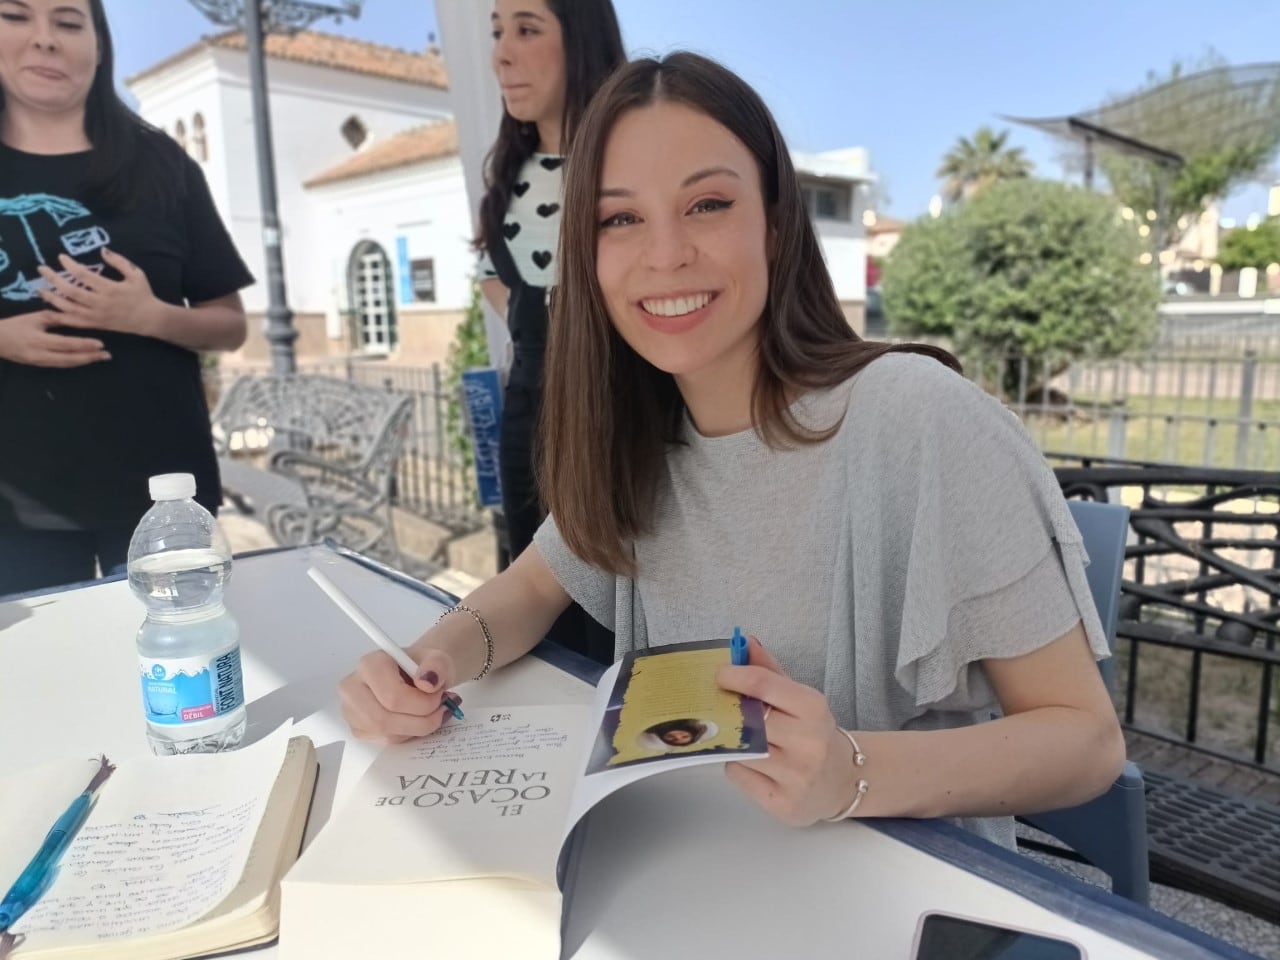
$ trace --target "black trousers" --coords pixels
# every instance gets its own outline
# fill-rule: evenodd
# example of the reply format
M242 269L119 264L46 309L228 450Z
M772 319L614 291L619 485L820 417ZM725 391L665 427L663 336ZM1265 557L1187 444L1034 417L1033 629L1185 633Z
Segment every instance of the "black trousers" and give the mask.
M0 596L54 587L94 579L99 566L104 576L123 571L132 532L130 527L88 531L56 531L21 528L0 528Z
M541 400L541 388L514 382L508 384L504 396L503 419L501 424L499 462L504 514L507 522L511 558L516 558L532 541L535 533L545 517L538 492L535 473L537 424ZM547 639L604 665L614 661L614 634L574 602L557 620L547 635Z

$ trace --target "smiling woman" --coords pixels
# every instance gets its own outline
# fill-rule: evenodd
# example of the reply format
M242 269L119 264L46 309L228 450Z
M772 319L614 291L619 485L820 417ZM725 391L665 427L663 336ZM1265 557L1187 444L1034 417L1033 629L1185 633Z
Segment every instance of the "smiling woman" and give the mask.
M603 161L598 212L597 277L616 331L638 355L673 378L687 401L700 384L710 385L721 400L716 411L705 408L697 419L701 432L721 435L750 427L749 403L737 403L737 420L723 418L734 392L747 401L754 379L757 320L765 310L769 288L768 227L757 163L745 146L725 128L685 104L658 102L651 109L631 111L614 126ZM672 146L656 157L643 146L657 137Z
M147 477L164 472L191 472L198 478L198 500L215 511L221 498L196 350L236 349L245 339L245 317L237 291L252 282L215 210L202 172L173 142L125 108L113 88L113 45L101 0L0 0L0 400L0 594L82 580L123 566L131 530L147 507Z
M993 841L1013 845L1012 814L1075 805L1105 790L1124 761L1119 725L1094 660L1108 649L1085 576L1083 544L1052 474L1015 418L955 370L955 360L935 348L862 342L843 318L782 137L760 97L730 71L693 54L623 65L594 98L578 129L566 178L561 273L548 344L542 482L552 512L515 564L464 600L472 618L446 618L411 647L420 679L410 688L386 654L370 655L342 685L345 715L360 735L399 739L436 730L442 690L527 652L570 598L617 633L619 652L720 635L735 622L752 630L748 664L721 667L719 686L766 702L769 758L726 764L728 778L771 815L794 826L853 816L954 817ZM672 732L677 749L696 734Z

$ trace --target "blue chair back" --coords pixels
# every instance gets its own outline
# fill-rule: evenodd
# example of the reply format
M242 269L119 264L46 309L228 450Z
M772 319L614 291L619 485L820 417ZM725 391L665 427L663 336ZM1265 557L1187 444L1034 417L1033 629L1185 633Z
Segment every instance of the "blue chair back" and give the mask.
M1145 787L1139 767L1128 761L1123 772L1105 794L1076 807L1021 817L1024 822L1059 839L1109 876L1114 893L1144 905L1149 901L1149 870L1145 807ZM1090 562L1086 570L1089 586L1113 656L1098 663L1109 689L1114 689L1114 658L1120 589L1128 530L1129 509L1121 505L1072 500L1067 503L1081 533Z
M1115 690L1115 655L1120 588L1124 564L1124 552L1128 534L1129 508L1123 505L1071 499L1068 507L1081 533L1090 562L1086 570L1089 587L1113 657L1098 662L1109 690Z

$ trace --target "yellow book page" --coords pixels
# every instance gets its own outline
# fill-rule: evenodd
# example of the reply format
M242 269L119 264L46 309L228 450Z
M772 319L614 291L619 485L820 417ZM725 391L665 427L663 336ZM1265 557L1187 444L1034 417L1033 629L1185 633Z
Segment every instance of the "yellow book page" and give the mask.
M714 679L718 668L731 662L728 646L666 653L661 655L636 658L624 695L617 729L613 736L614 755L607 761L609 767L663 756L705 752L714 749L740 750L743 739L743 715L741 698L720 688Z

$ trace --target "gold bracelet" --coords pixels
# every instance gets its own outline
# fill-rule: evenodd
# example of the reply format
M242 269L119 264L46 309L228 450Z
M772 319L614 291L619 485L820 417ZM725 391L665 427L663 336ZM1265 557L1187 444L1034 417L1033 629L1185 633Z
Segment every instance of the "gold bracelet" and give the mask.
M494 642L486 621L475 609L462 604L458 604L442 613L438 619L437 624L449 615L460 611L469 614L477 623L482 631L486 647L486 657L482 668L472 681L482 680L490 671L493 664L495 652Z
M861 778L857 780L854 798L848 807L834 817L823 818L828 822L835 822L846 819L852 816L858 807L869 788L869 781ZM865 765L866 759L853 735L850 731L840 728L839 732L847 738L853 747L854 755L853 762L855 767L861 767Z

